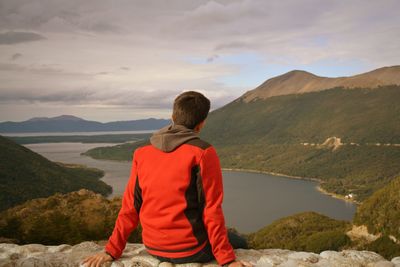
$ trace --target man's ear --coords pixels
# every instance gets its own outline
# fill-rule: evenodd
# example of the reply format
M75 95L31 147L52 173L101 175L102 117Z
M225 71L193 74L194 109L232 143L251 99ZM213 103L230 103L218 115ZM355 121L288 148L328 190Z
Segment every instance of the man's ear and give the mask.
M196 125L194 129L196 132L200 132L200 130L204 127L205 123L205 120L203 120L203 121Z

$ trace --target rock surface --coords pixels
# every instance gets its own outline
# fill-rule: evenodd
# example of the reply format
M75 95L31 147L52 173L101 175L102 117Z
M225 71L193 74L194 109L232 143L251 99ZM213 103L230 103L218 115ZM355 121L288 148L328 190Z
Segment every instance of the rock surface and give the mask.
M364 251L345 250L340 252L332 251L325 251L319 254L277 249L251 250L238 249L236 252L238 259L247 261L251 263L256 267L285 266L285 267L298 266L324 266L328 267L332 266L361 267L400 267L400 256L389 261L374 252ZM51 246L46 246L38 244L20 245L0 243L0 267L55 267L84 266L79 263L85 258L95 252L103 251L103 247L93 242L84 242L74 246L67 245ZM155 266L166 267L173 267L173 264L162 262L147 254L142 244L127 244L126 248L122 256L119 260L103 265L109 267L151 267ZM194 263L177 265L174 265L178 267L214 267L218 266L215 261L205 264Z

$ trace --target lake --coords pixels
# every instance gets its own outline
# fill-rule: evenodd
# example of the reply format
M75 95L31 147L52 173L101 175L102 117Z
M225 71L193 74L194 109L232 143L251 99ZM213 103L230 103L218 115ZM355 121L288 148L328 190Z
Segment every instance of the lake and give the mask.
M280 218L304 211L314 211L336 219L351 220L356 210L356 205L320 193L316 188L317 182L289 178L258 173L229 171L223 171L224 183L224 202L223 207L227 226L236 228L239 232L246 233L256 231ZM89 144L79 143L44 143L23 145L53 161L82 164L104 170L105 174L102 180L113 187L113 196L122 195L130 174L131 162L121 162L106 160L97 160L79 154L91 148L102 146L114 145L116 144L93 143Z
M43 136L68 136L83 135L87 136L100 135L121 134L137 134L152 133L156 131L157 130L138 130L134 131L107 131L85 132L38 132L16 133L1 133L0 131L0 135L6 136L19 137Z

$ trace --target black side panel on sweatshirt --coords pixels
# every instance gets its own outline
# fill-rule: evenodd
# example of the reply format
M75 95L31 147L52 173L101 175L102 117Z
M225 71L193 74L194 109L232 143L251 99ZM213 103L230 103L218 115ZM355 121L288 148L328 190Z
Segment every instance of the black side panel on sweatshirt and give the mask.
M185 143L186 144L192 145L200 148L204 150L205 149L209 148L212 145L199 138L195 138L195 139L190 140Z
M134 206L136 210L137 214L139 215L143 200L142 199L142 189L140 187L139 182L139 178L137 175L134 191Z
M190 223L192 227L193 233L197 240L199 245L204 243L207 239L207 233L204 225L203 218L203 212L205 203L204 198L204 194L201 179L200 168L197 164L196 166L192 167L191 174L191 180L189 185L185 193L185 198L187 203L187 207L184 212ZM201 188L198 187L200 182Z

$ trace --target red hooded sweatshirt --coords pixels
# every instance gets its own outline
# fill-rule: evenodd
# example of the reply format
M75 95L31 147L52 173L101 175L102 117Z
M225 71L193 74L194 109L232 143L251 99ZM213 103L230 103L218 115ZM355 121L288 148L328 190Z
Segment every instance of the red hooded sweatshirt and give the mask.
M200 139L195 131L180 125L169 125L155 133L150 140L151 144L139 148L134 152L130 177L122 201L122 207L120 211L112 234L105 248L108 253L115 259L120 257L130 234L137 226L140 219L142 230L143 243L150 254L172 258L177 258L190 256L200 251L209 241L218 264L223 265L236 259L233 249L228 240L222 208L223 194L222 174L219 159L214 147Z

